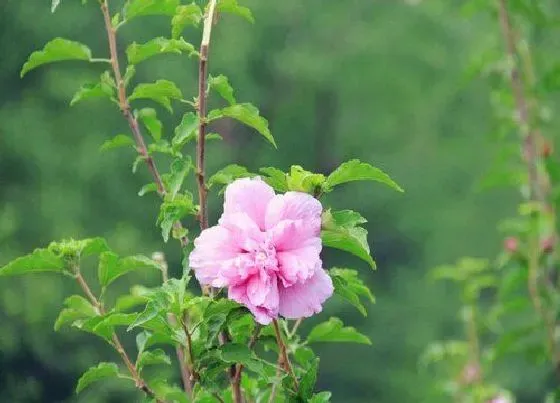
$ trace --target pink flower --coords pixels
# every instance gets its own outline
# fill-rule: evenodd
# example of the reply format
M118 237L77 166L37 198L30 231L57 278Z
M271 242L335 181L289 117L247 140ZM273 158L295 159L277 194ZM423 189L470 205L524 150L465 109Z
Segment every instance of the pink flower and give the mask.
M259 323L267 324L279 315L291 319L308 317L321 311L322 305L333 293L332 280L322 267L320 255L322 246L320 236L322 206L319 201L306 193L292 192L276 195L271 187L259 178L237 180L230 184L225 191L224 211L217 225L203 231L194 242L195 247L189 258L190 266L201 284L228 288L228 297L244 305L252 312Z

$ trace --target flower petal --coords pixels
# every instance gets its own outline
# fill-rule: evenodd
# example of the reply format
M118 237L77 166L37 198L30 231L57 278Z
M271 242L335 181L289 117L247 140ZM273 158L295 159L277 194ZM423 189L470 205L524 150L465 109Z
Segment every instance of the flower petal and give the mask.
M277 280L275 275L269 275L262 270L259 274L255 275L248 281L245 284L229 287L228 292L228 298L245 305L253 314L258 322L264 325L269 324L278 314L279 298Z
M284 286L289 286L297 282L303 282L312 277L315 271L322 269L322 262L320 257L320 253L322 248L321 239L317 237L307 239L300 244L298 248L285 251L277 251L278 269L278 274L281 279Z
M258 177L254 178L245 178L236 180L226 187L224 201L224 216L236 213L246 213L258 226L261 230L265 230L265 216L268 204L275 194L272 188Z
M303 283L297 283L289 287L279 286L279 314L289 319L298 319L304 317L309 317L321 311L323 303L332 295L334 290L331 278L324 269L318 269L312 277Z
M221 287L228 285L228 281L219 272L230 267L234 269L233 263L235 259L241 252L241 248L237 245L230 232L226 229L219 226L214 226L201 232L200 236L194 240L194 249L189 256L189 266L194 270L196 277L201 284L206 285L211 285L215 287Z

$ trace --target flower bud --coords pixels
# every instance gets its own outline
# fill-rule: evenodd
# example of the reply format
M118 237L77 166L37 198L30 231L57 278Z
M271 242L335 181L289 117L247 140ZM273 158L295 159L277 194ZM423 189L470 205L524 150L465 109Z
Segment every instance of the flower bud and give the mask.
M504 241L504 249L508 252L513 254L514 253L518 251L519 246L519 242L517 238L515 237L507 237Z

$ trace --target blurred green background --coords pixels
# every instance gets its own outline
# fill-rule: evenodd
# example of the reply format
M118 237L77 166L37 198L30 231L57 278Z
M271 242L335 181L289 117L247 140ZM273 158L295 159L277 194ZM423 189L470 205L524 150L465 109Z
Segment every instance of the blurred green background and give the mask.
M490 257L501 247L500 235L494 230L497 222L515 209L516 191L477 192L479 182L492 165L498 145L488 137L493 125L487 85L464 76L473 53L496 39L498 26L488 17L464 18L458 2L446 0L398 1L245 0L257 19L254 26L237 17L223 16L214 32L210 73L227 75L237 91L238 100L255 102L269 121L279 147L277 152L249 130L228 121L214 128L226 141L209 145L209 173L232 161L254 170L263 165L286 169L293 163L325 174L345 160L356 157L383 168L407 190L403 195L377 184L349 184L328 197L325 204L359 211L369 219L370 242L379 268L373 273L361 261L334 253L325 256L327 262L360 269L378 298L367 319L336 299L327 304L325 316L337 314L372 338L373 345L322 345L319 386L333 391L333 402L446 402L430 373L418 368L418 358L429 341L460 335L455 289L426 280L426 273L433 265L450 262L463 255ZM29 54L57 35L88 43L96 57L107 57L102 17L94 1L82 8L78 1L66 0L53 16L48 1L3 0L0 11L0 265L54 239L104 236L121 255L165 250L174 274L180 273L180 255L176 244L163 245L155 220L158 202L154 196L136 197L141 186L150 180L145 167L132 175L133 151L99 152L99 147L105 140L128 129L115 107L104 101L83 102L71 108L68 101L84 81L97 79L104 66L75 63L54 64L34 71L21 80L18 72ZM52 326L65 297L79 289L65 279L45 275L0 281L0 402L77 402L73 386L81 373L96 361L112 359L112 353L93 337L66 329L56 334ZM137 80L171 79L180 84L184 94L193 95L197 84L195 60L173 55L151 59L139 66ZM156 35L169 35L168 18L139 18L122 29L120 51L133 40L142 42ZM118 402L139 400L138 394L116 382L89 389L78 400L85 402ZM157 276L140 275L118 281L123 291L135 281L157 284ZM182 113L179 105L171 117L162 110L168 136ZM533 385L521 401L535 401L540 385ZM187 39L197 44L200 34L194 30L186 32ZM214 220L220 208L216 199L211 207Z

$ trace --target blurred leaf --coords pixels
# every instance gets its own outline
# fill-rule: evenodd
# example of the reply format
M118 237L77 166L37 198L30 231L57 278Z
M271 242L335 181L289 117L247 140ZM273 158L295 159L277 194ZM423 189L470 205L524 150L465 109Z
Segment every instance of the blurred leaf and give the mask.
M209 76L208 83L210 89L214 90L225 100L231 105L235 105L237 103L234 95L234 91L229 82L228 78L224 75L220 75L216 77Z
M47 249L37 249L30 254L16 259L15 259L0 269L0 276L9 276L40 272L57 272L62 273L65 269L64 261L62 257Z
M162 270L159 264L153 260L143 256L132 256L119 259L115 253L111 252L106 252L101 255L99 264L98 273L99 281L102 287L106 287L119 277L132 271L147 268Z
M260 116L259 110L253 105L249 103L240 103L242 104L237 104L221 109L211 111L208 115L208 120L210 121L224 117L229 117L237 120L253 128L266 138L276 149L277 147L275 141L268 127L268 122L264 117Z
M193 201L192 195L188 194L177 194L173 200L166 200L161 204L157 222L160 226L162 230L162 236L165 242L167 242L174 223L181 220L184 217L190 214L198 214L198 208Z
M51 8L51 12L54 13L60 4L61 0L52 0Z
M100 148L101 151L105 151L116 148L130 146L134 147L135 145L134 140L129 136L124 134L120 134L109 140L106 140Z
M306 370L301 378L299 386L299 396L305 401L311 398L317 379L317 374L319 362L319 358L317 358L312 361L310 366Z
M142 83L136 86L129 98L130 101L138 99L150 99L162 105L170 112L172 112L171 99L182 99L182 93L175 83L167 80L158 80L154 83Z
M102 362L95 367L89 368L81 377L78 382L76 389L76 393L80 393L84 389L92 383L105 378L123 377L125 376L120 375L117 365L113 363Z
M173 148L179 150L186 144L191 141L195 139L198 133L198 129L199 121L197 115L192 112L188 112L183 115L181 122L175 129L175 134L172 140Z
M156 184L152 182L153 183L149 183L143 186L138 193L139 196L143 196L148 193L153 192L157 192L157 186Z
M287 192L288 190L287 178L287 174L276 168L272 167L264 167L258 170L268 176L262 178L278 192Z
M250 9L239 5L237 0L222 0L218 2L218 12L224 12L240 16L252 23L254 23L254 18L252 14Z
M170 200L174 199L180 190L185 178L189 173L192 166L192 162L189 156L184 158L178 158L173 161L171 165L171 171L167 179L167 189Z
M362 315L367 316L367 311L360 299L361 296L367 298L371 302L375 301L374 297L370 290L358 276L358 272L354 270L339 268L334 268L329 270L335 290L335 293L345 299L358 309Z
M105 79L103 75L101 81L96 83L89 83L82 86L75 94L70 102L70 107L81 101L93 98L109 98L111 99L114 95L114 86L111 85L111 80L109 80L105 77Z
M313 395L308 401L308 403L326 403L330 402L331 396L331 392L326 391Z
M143 44L139 44L134 41L126 50L128 61L132 66L157 55L167 53L172 53L179 54L186 53L190 55L197 53L193 45L187 42L183 38L177 39L170 39L162 37L157 37Z
M161 122L157 117L157 113L155 109L151 108L143 108L136 112L136 116L141 120L148 130L155 141L159 141L162 136L162 128L163 126Z
M176 8L175 14L172 19L171 23L172 27L172 38L179 38L184 28L188 25L198 26L202 18L202 11L200 7L193 2L193 3L186 5L182 5Z
M368 337L360 333L354 327L344 327L342 322L340 319L332 317L326 322L321 323L313 328L308 336L307 340L311 343L316 342L349 342L365 344L372 344Z
M165 364L170 365L171 361L170 357L161 349L156 349L149 351L144 351L139 355L137 360L136 367L139 372L147 365L158 365Z
M105 239L103 238L98 237L94 238L86 239L78 241L78 246L79 256L84 257L94 255L98 255L102 253L110 250Z
M28 72L44 64L60 61L71 60L91 60L92 56L89 48L81 43L61 38L55 38L46 44L42 50L33 52L27 61L23 66L20 75L22 77Z
M365 219L357 213L349 210L345 210L338 212L332 212L328 210L323 213L321 237L324 245L330 247L346 251L356 256L369 263L372 268L375 268L375 263L370 255L370 251L367 239L367 230L356 225L364 223Z
M128 0L124 8L124 17L127 21L139 16L156 15L166 15L170 16L174 15L175 11L180 4L180 0Z
M325 184L325 191L330 191L334 186L353 181L377 181L385 184L400 192L404 190L385 173L381 170L366 163L364 163L356 159L355 159L342 164L327 177Z
M81 296L77 295L73 295L66 298L64 302L66 307L80 313L86 317L90 317L98 315L97 309L93 306L91 304L88 300Z
M252 176L248 171L247 168L236 164L232 164L223 168L210 177L208 181L208 187L210 188L215 185L227 185L231 183L238 178L242 178Z

